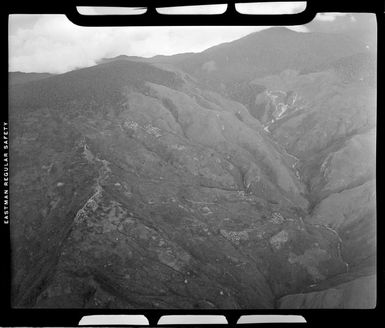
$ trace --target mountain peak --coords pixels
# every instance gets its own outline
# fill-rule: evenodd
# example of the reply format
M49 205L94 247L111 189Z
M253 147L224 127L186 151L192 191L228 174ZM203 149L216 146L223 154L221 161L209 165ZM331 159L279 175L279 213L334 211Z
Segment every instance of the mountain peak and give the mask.
M298 33L286 27L280 26L275 26L270 28L269 28L265 30L263 30L263 32L284 33Z
M286 27L280 26L275 26L263 30L257 31L245 36L245 37L240 39L240 40L245 39L249 39L258 38L264 36L274 37L294 35L298 33L298 32L292 30Z
M274 26L269 28L263 31L265 31L265 32L269 31L270 32L285 32L296 33L296 32L292 30L287 27L283 26Z

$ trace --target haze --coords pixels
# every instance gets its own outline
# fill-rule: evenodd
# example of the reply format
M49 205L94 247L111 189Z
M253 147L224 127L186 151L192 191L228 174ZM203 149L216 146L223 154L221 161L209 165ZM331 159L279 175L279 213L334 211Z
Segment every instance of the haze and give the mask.
M255 26L249 27L229 26L223 27L83 27L75 25L68 20L65 15L9 15L9 71L63 73L77 68L95 65L97 61L103 58L124 55L151 57L157 55L169 55L187 52L200 52L208 48L221 43L233 41L253 32L269 28L268 26L259 27ZM368 25L368 15L373 23L372 15L364 14L352 14L329 13L317 15L315 20L309 24L302 26L288 27L294 30L302 32L321 31L340 31L353 30ZM298 3L294 3L290 9L287 5L281 9L287 13L298 12ZM92 9L88 9L88 13L93 13Z

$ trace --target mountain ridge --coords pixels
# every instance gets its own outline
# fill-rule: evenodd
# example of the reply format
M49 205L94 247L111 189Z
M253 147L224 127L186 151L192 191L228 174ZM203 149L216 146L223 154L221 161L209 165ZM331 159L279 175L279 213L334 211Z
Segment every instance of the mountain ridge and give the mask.
M239 96L240 102L229 99L223 89L216 92L204 87L209 81L197 71L183 71L183 64L164 68L156 63L136 62L121 57L117 60L27 83L10 86L11 155L13 191L12 196L14 223L11 238L16 253L12 266L16 273L12 283L14 307L61 308L236 308L308 307L373 306L372 278L373 262L364 260L374 256L373 162L365 160L373 156L372 131L375 127L372 98L374 86L360 80L360 74L345 75L321 66L320 71L301 73L291 67L278 73L272 70L265 76L254 75L252 80L239 85L239 89L249 86L247 93ZM368 295L363 301L345 291L350 289L358 291L365 287ZM329 302L327 296L337 287L340 302ZM317 205L308 211L309 192L313 192ZM203 72L208 75L215 70L210 63ZM312 290L319 292L316 302L311 301ZM250 101L246 105L241 103L246 95ZM289 33L278 29L267 33ZM342 63L343 71L353 65ZM219 74L213 81L222 81Z

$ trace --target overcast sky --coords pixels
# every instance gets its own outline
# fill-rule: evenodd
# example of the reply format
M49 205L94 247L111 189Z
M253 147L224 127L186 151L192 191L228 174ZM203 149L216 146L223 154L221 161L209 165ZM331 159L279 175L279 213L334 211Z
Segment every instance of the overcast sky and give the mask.
M149 57L160 54L167 55L185 52L199 52L217 44L234 40L268 27L81 27L73 24L63 15L9 15L9 71L62 73L81 67L93 66L100 58L113 57L123 54ZM328 31L351 30L367 24L367 19L363 20L360 14L345 14L329 13L317 15L316 19L308 25L303 26L289 27L300 32L308 32L314 30ZM302 11L304 7L303 3L298 2L290 4L284 3L279 7L279 12L292 13ZM106 13L105 9L84 8L79 11L83 14L89 14ZM271 13L278 8L266 6L258 9L258 13ZM239 8L251 13L255 12L255 7ZM219 8L212 7L205 12L215 12ZM177 9L172 12L178 13Z

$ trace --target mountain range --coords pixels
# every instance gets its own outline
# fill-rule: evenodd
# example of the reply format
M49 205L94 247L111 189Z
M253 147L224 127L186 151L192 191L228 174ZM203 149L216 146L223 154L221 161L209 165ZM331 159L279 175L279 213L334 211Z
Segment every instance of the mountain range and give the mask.
M376 303L376 184L375 176L376 104L376 57L364 44L347 35L332 33L301 33L282 28L271 28L201 52L149 58L122 56L102 60L94 66L56 75L10 74L9 108L11 177L12 303L15 308L132 308L233 309L304 308L373 308Z

